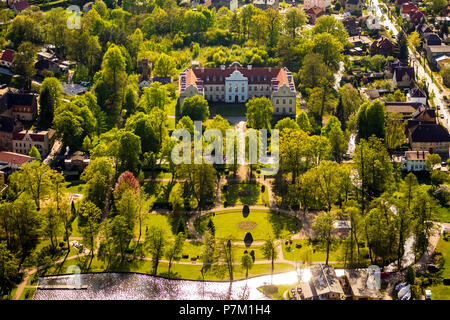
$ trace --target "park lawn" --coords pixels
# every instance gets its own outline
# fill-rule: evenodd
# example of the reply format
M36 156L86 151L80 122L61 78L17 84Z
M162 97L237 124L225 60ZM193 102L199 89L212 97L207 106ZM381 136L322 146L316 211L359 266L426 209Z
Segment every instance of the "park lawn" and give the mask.
M78 216L73 220L72 225L72 232L70 236L71 237L81 237L82 235L79 229L78 224L79 218Z
M316 245L310 245L306 239L296 239L292 241L292 245L285 245L284 241L282 245L283 249L283 253L284 259L292 261L300 261L304 260L303 255L309 246L313 251L311 257L311 262L326 262L326 250L321 249ZM340 260L339 256L339 252L338 248L331 248L329 255L329 261L338 261ZM296 244L300 244L302 246L300 249L296 248ZM289 252L289 246L291 249Z
M242 210L235 210L217 212L214 216L210 214L203 216L195 221L194 225L198 232L201 233L206 230L209 219L213 221L215 228L215 234L217 239L223 239L231 236L231 239L237 241L244 241L245 235L250 232L254 241L265 241L268 237L279 238L287 234L291 234L300 231L301 227L301 221L294 217L286 214L278 213L267 210L254 209L250 209L250 215L245 219L242 214Z
M437 285L436 285L426 288L432 291L432 300L450 300L450 286L441 284Z
M172 228L169 222L168 216L163 214L151 213L142 214L142 226L141 231L142 229L141 240L145 237L146 228L149 228L153 226L160 227L165 231L167 237L171 239L175 237L172 231ZM139 235L139 222L136 222L134 229L134 235L137 239Z
M216 103L212 103L210 107L211 113L211 118L212 118L216 115L220 115L224 117L228 116L232 116L245 117L246 115L246 108L245 104L234 104Z
M265 295L273 300L284 300L284 299L283 295L286 290L288 290L288 297L291 297L292 295L290 292L291 289L295 287L298 284L296 283L292 284L282 285L267 285L256 288L261 292L265 294Z
M449 240L444 240L444 237L441 237L438 243L436 248L436 252L440 252L442 255L444 259L444 264L442 268L442 275L441 273L442 278L450 278L450 238L448 235L447 237Z
M33 300L33 298L36 292L36 288L24 288L24 289L21 294L19 298L19 300Z
M438 221L448 223L450 223L450 207L440 207L434 212L433 219L434 221Z
M83 184L70 185L66 188L66 192L69 193L84 194L84 189L86 185L85 183L81 183Z
M226 184L227 188L226 192L223 191L224 190L222 187L222 198L223 203L227 202L227 207L230 207L246 205L252 206L264 206L265 204L262 199L261 194L261 184L237 183ZM265 191L264 198L267 192L267 204L268 200L268 193L265 187Z

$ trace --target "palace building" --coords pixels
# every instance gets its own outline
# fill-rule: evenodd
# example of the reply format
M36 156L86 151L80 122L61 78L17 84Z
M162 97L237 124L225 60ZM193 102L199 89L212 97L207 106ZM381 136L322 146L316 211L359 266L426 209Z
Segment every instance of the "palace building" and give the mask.
M296 93L295 86L292 74L287 68L254 68L250 65L244 67L238 62L233 62L230 66L217 68L202 68L194 65L191 69L186 68L180 75L179 80L179 88L180 106L184 98L193 96L199 94L203 96L210 102L239 103L244 103L254 97L266 97L270 99L273 105L274 115L296 115Z

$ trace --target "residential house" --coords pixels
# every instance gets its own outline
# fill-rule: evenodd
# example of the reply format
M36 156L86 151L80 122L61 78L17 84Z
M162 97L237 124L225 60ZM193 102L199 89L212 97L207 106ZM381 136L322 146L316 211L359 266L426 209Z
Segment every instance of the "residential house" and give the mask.
M425 92L417 86L416 86L410 90L407 94L406 97L406 101L409 102L415 102L420 103L424 105L427 105L427 96Z
M325 300L338 300L344 298L344 293L342 287L333 267L329 265L318 264L310 267L311 277L309 283L314 299Z
M356 36L361 34L360 20L357 17L353 16L346 16L342 21L342 22L350 37Z
M286 68L254 68L250 65L244 67L238 62L233 62L229 67L223 66L219 68L198 68L186 69L180 74L179 81L179 101L181 105L184 98L193 96L197 94L204 96L209 102L244 103L254 97L266 97L270 99L272 103L274 111L274 115L296 115L296 93L294 80L291 72Z
M406 151L404 157L402 157L401 164L401 170L409 172L415 172L428 170L427 169L425 162L426 158L429 154L429 152L427 151Z
M449 132L445 127L440 124L434 123L428 123L420 122L411 126L408 130L408 136L409 142L413 151L427 151L431 153L436 153L440 155L443 160L447 160L449 155L450 139Z
M365 95L372 101L380 98L380 95L377 89L365 89L364 92Z
M370 47L370 54L373 55L379 54L381 55L388 56L392 55L393 45L392 41L390 39L383 35L381 38L373 42Z
M239 0L210 0L211 4L210 5L211 8L216 8L216 11L218 11L221 7L225 7L230 10L233 11L237 10L239 6L238 1Z
M36 118L38 109L37 94L29 93L22 93L18 91L8 88L7 92L2 96L0 103L0 115L7 116L25 121L32 121Z
M407 128L407 135L409 131L409 130L419 124L436 124L437 120L436 111L432 109L425 105L420 105L416 110L411 116L407 123L406 130Z
M386 113L398 113L402 114L405 119L410 119L412 116L416 111L422 105L421 103L413 102L385 102Z
M377 276L370 272L370 269L345 269L344 274L351 290L351 294L354 300L382 300L382 295L379 288L378 290L374 284L376 281L375 277Z
M64 167L66 171L76 171L77 173L78 174L82 172L90 162L90 160L88 156L84 153L80 151L76 151L69 159L65 159L64 162Z
M436 59L442 56L450 56L450 46L444 45L429 45L431 46L426 46L425 50L427 55L427 58L431 65L434 69L437 69L437 63Z
M346 0L345 5L345 11L348 12L358 12L358 13L362 11L362 6L363 4L361 0Z
M162 84L167 84L171 82L172 81L171 77L151 77L151 68L152 64L150 63L148 59L144 58L139 63L139 64L141 71L141 75L139 78L139 82L138 84L139 88L149 87L153 82L158 82Z
M422 38L424 34L428 33L432 33L433 31L428 24L424 23L420 23L422 24L417 25L416 29L416 33L417 31Z
M326 10L327 6L329 6L330 2L329 0L305 0L304 3L304 7L303 5L304 10L307 10L316 7L323 9L321 10Z
M432 32L428 33L424 33L423 36L423 43L424 49L429 46L438 46L442 44L442 40L441 39L436 33Z
M24 154L28 154L34 145L40 153L42 157L47 156L51 150L54 141L54 137L55 131L51 129L47 130L40 130L36 129L31 131L27 130L23 130L19 132L13 134L13 151L19 153Z
M35 158L25 155L11 152L1 151L0 154L0 170L5 171L5 169L9 169L12 171L14 171L18 169L24 164L31 161L35 160Z
M321 7L313 7L305 11L305 14L309 17L309 21L311 24L315 24L315 21L321 16L325 14L325 10L320 8Z
M279 0L253 0L253 5L258 8L261 9L265 10L271 7L277 9L279 8Z
M18 0L13 2L12 1L11 7L16 15L26 9L30 7L32 7L31 6L27 0Z
M411 85L415 80L415 72L413 67L407 66L399 66L394 69L393 76L393 80L395 85L400 88L409 88Z
M400 12L400 16L404 19L406 20L409 19L409 15L411 12L415 12L418 11L418 8L416 3L412 2L406 2L401 5Z
M14 57L15 51L10 49L6 49L4 50L3 51L0 60L0 66L8 68L10 68L13 66L14 62Z
M0 116L0 150L5 151L13 151L12 140L13 142L13 134L22 130L23 130L23 126L20 121L13 118L4 116Z
M409 13L409 21L412 26L419 24L417 23L423 22L426 18L426 13L425 13L421 11L414 11Z

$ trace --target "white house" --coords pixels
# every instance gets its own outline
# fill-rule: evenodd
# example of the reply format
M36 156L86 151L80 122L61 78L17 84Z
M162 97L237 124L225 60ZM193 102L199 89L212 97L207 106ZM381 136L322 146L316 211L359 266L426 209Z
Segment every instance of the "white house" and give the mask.
M401 164L401 169L404 171L410 172L414 171L414 172L427 170L425 163L426 158L430 152L426 151L407 151L406 150L405 155L402 159Z

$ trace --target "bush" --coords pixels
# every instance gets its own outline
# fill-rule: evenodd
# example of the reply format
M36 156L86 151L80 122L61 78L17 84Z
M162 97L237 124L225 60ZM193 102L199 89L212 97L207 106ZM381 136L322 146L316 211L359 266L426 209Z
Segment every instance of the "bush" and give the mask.
M415 282L415 277L416 277L414 268L412 266L408 266L407 270L406 271L405 277L405 281L409 284L413 285Z
M265 191L265 185L262 185L261 188L261 192L264 193Z
M251 233L249 232L248 231L244 238L244 242L246 247L250 247L253 242L253 238Z
M250 212L249 207L248 205L244 205L243 208L243 209L242 213L244 218L247 218L248 217Z

